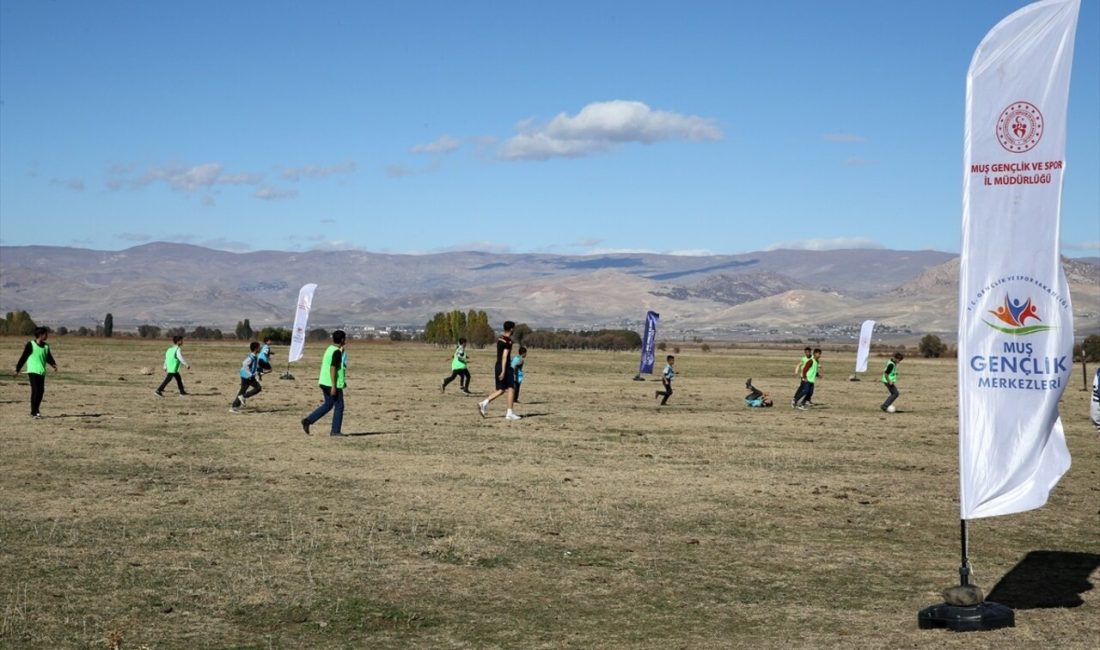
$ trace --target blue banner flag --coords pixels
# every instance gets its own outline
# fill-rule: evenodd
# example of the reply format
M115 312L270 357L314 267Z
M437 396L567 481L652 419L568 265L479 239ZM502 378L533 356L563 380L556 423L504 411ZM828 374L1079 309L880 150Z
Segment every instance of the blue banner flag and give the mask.
M653 311L648 311L646 317L645 327L642 340L642 348L639 374L652 374L655 361L655 342L657 326L659 319L659 314Z

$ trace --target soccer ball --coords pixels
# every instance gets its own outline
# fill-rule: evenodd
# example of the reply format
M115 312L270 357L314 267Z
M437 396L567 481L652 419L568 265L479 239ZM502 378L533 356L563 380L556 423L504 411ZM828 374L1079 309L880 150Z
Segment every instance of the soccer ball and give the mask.
M894 413L897 411L896 410L895 406L891 405L887 407L886 411L890 413Z

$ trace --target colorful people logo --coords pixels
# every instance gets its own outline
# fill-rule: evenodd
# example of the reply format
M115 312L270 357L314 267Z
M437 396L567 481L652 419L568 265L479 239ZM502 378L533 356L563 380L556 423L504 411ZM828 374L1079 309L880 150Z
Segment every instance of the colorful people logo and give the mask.
M1038 324L1026 325L1029 319L1043 323L1037 308L1033 303L1030 297L1024 302L1018 299L1013 300L1006 294L1003 305L999 306L994 310L988 311L1010 327L1006 327L983 321L991 327L1005 333L1023 335L1053 329L1053 326Z

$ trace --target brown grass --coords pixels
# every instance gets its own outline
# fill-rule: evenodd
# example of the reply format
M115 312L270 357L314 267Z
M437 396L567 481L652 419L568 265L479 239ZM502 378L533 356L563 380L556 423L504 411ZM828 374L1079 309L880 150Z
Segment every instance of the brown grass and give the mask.
M898 413L889 417L876 409L886 393L874 377L885 361L876 358L863 382L850 382L852 355L827 354L812 412L793 411L788 405L797 353L685 348L676 361L680 375L669 408L655 407L652 382L633 382L636 354L530 351L519 422L503 421L503 399L481 420L474 398L438 391L451 352L416 344L352 344L344 439L329 440L326 418L306 437L297 423L320 399L314 380L321 346L313 345L292 382L268 375L262 392L239 416L228 413L243 345L187 341L184 351L196 369L183 373L191 398L154 398L160 363L166 342L53 338L61 373L49 375L42 421L29 420L25 378L1 373L0 647L307 648L381 647L598 648L914 647L1091 648L1100 637L1100 595L1082 588L1080 606L1020 609L1015 629L964 635L916 629L916 613L957 580L958 524L954 361L908 359L900 366ZM1042 510L972 522L971 541L978 582L987 592L1032 550L1098 553L1098 442L1087 420L1087 396L1075 382L1066 393L1062 411L1075 464ZM777 397L774 409L748 410L741 402L746 376ZM487 392L491 351L474 351L474 391ZM0 356L14 362L24 341L3 339Z

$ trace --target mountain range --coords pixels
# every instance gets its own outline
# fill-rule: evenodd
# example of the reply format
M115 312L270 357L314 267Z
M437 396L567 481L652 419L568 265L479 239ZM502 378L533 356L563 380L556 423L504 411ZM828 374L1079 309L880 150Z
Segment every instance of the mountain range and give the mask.
M352 251L263 251L235 253L175 243L151 243L119 251L39 246L0 246L0 311L27 310L35 320L55 326L94 326L110 311L116 330L151 324L166 327L203 325L229 329L246 317L254 328L291 325L299 287L308 282L318 283L310 326L363 328L418 327L439 311L485 309L494 324L507 318L536 327L570 328L637 327L649 308L661 314L663 331L718 338L851 337L865 318L876 319L881 333L935 333L953 338L956 325L958 257L945 252L866 249L832 251L776 250L734 255L692 256L628 253L583 256L465 252L412 255ZM1100 259L1065 259L1078 334L1100 331Z

